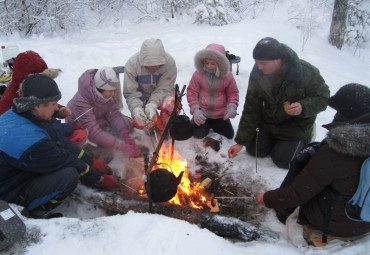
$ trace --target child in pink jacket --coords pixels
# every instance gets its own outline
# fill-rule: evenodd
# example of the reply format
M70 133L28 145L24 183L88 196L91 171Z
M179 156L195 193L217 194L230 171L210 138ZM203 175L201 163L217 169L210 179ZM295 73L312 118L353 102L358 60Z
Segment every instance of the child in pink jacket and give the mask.
M194 58L196 70L194 73L187 89L187 98L190 108L190 112L193 116L194 127L193 136L199 139L203 138L208 134L210 129L230 139L234 137L234 131L229 118L235 118L239 100L239 91L232 73L230 71L230 63L226 56L226 52L224 46L217 44L210 44L204 49L198 52Z
M70 123L78 123L84 125L88 131L88 140L96 144L100 147L118 150L131 157L136 157L140 156L140 151L136 144L129 134L129 128L122 114L113 100L113 95L120 85L120 82L116 73L111 67L103 67L99 69L91 69L84 72L79 79L77 92L67 105L72 110L72 115L65 119ZM113 132L108 132L110 128Z

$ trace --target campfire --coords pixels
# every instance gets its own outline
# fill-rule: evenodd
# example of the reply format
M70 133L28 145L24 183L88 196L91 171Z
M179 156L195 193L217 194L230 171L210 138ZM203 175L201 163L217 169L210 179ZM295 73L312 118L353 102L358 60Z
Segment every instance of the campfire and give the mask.
M245 179L242 184L233 178L233 166L232 161L212 162L207 153L195 155L194 162L189 162L169 145L164 145L158 151L157 158L152 157L150 166L146 169L151 169L150 173L145 172L151 181L163 176L163 182L153 182L157 184L167 184L168 179L175 180L175 187L170 180L170 185L151 186L151 192L154 187L162 187L165 191L167 187L171 187L169 195L160 200L155 192L150 194L152 199L149 199L143 184L145 180L142 176L143 163L142 159L130 160L130 165L126 167L129 171L124 185L114 192L81 192L77 194L82 201L86 201L107 210L107 214L124 214L130 211L145 213L149 212L163 215L187 221L209 230L218 235L234 239L249 240L254 240L269 234L256 228L265 213L265 208L258 205L252 195L264 189L264 184L250 178ZM144 165L149 159L144 157ZM255 224L251 229L250 223ZM257 188L254 193L252 188ZM225 224L226 220L231 224ZM225 217L233 218L231 220ZM142 193L138 192L139 188Z
M177 177L183 172L180 184L178 186L176 195L167 202L178 205L183 206L189 206L195 209L203 209L207 201L206 196L205 188L201 182L192 182L190 176L190 172L189 172L186 159L182 158L178 151L175 150L171 151L170 146L163 145L159 153L157 164L153 167L152 171L156 171L158 169L166 169ZM140 193L144 193L143 189Z

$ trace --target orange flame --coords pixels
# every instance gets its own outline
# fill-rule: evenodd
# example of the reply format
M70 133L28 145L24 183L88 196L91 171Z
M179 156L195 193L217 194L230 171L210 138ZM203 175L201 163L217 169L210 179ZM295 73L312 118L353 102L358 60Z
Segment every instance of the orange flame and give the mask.
M201 183L192 183L189 178L189 173L186 159L182 158L178 151L174 150L171 156L171 151L169 146L163 145L158 158L157 162L159 167L164 168L173 173L177 177L183 170L184 172L182 177L181 182L178 186L177 194L168 202L170 203L180 205L189 205L194 208L198 209L202 209L204 207L202 206L206 201L206 196L202 193L204 193L204 187L199 184Z

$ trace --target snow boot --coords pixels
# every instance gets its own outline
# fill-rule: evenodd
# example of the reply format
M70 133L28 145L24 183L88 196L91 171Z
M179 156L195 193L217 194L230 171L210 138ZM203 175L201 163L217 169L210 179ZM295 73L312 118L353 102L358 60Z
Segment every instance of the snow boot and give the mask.
M59 207L60 203L53 203L49 202L36 208L30 211L25 208L21 212L23 216L30 218L39 219L47 219L63 217L63 214L58 212L54 212L54 210L58 205Z
M348 242L356 240L361 238L364 236L348 237L338 237L330 235L327 235L327 241L326 243L322 241L322 237L323 235L322 231L319 230L310 225L303 225L303 236L307 243L310 245L317 247L323 247L327 245L329 243L335 240L344 242Z

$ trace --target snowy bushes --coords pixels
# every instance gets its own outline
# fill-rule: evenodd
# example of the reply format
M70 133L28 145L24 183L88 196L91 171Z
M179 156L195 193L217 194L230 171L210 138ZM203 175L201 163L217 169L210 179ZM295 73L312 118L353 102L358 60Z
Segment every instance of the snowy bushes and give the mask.
M212 26L222 26L248 19L253 19L260 17L262 13L267 12L273 16L275 9L282 8L287 9L287 20L293 23L302 33L302 51L308 40L322 24L326 24L325 19L330 19L334 4L334 0L304 0L300 1L288 0L104 0L63 0L0 0L0 33L7 35L18 33L22 36L29 36L33 34L50 33L83 29L92 26L119 22L126 19L138 22L145 20L158 20L163 18L167 20L187 15L194 24L204 24ZM344 28L337 33L345 44L356 48L369 40L370 16L370 5L369 0L348 0L349 4L345 7L348 12Z
M202 24L204 23L208 24L212 26L220 26L225 25L229 23L227 20L226 13L224 9L224 2L221 0L207 0L207 3L198 5L194 10L196 15L194 23L198 24Z
M51 32L59 30L63 30L69 28L80 28L84 26L85 21L80 11L83 4L82 1L67 0L63 1L51 0L31 0L27 1L7 0L0 3L2 11L0 13L0 32L4 34L11 34L18 32L24 35L29 35L41 33L47 31Z
M354 0L356 1L351 2L349 6L348 14L347 19L347 27L344 40L347 45L351 46L355 46L357 51L357 47L366 41L366 29L369 29L370 25L370 14L369 7L370 9L370 4L362 0L358 1ZM367 7L365 6L367 3Z

